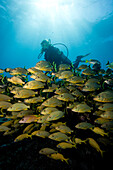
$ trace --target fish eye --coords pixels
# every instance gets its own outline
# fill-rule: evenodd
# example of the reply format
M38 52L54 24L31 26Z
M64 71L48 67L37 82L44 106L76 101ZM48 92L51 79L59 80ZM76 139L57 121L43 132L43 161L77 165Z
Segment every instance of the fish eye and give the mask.
M22 118L22 121L24 121L24 118Z

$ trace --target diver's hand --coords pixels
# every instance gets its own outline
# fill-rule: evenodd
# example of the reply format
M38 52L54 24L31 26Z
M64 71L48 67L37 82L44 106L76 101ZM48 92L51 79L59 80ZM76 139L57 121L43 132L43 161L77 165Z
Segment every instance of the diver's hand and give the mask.
M40 59L43 54L43 52L39 53L39 54L37 58Z

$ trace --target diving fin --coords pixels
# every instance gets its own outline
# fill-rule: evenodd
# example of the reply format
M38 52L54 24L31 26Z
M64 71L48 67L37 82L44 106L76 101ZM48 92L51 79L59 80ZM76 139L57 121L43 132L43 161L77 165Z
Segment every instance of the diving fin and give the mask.
M83 56L85 57L91 54L92 53L89 53L85 55Z

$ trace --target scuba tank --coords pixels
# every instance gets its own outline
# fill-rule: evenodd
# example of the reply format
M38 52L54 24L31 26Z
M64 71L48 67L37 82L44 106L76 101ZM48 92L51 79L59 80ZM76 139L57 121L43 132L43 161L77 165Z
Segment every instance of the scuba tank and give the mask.
M56 44L52 44L52 46L59 45L61 45L65 47L67 52L66 58L67 56L67 59L69 55L69 51L66 45L62 43L54 43ZM42 56L44 51L42 50L44 49L42 49L38 56L38 58L39 60ZM48 42L51 44L51 40L49 38Z
M61 45L65 47L67 52L66 58L67 56L67 59L69 55L69 51L66 45L62 43L57 43L53 44L53 46L57 45Z

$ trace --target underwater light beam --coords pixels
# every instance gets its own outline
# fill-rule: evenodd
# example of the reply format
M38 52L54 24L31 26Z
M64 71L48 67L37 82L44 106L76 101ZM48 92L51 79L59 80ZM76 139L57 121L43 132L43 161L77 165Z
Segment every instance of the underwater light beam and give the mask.
M80 29L79 26L78 21L73 21L76 19L81 21L80 16L82 19L81 14L81 12L79 4L74 5L73 0L54 0L56 1L50 0L41 0L37 1L21 1L17 2L15 6L16 8L20 8L20 12L14 15L15 20L16 30L18 35L17 36L19 39L23 41L23 39L27 42L29 37L31 38L35 36L35 37L42 33L46 37L47 37L51 34L50 33L54 32L55 37L56 37L60 40L63 38L61 37L66 37L65 33L66 34L70 32L70 28L73 32L75 29L75 35L77 36ZM24 37L26 34L27 39L25 40ZM75 9L76 6L76 11Z
M28 0L23 0L15 1L17 0L12 0L8 5L9 13L12 19L16 32L16 37L18 42L19 40L19 43L33 45L35 49L35 44L39 43L39 39L47 38L51 38L55 41L62 41L64 42L69 41L74 42L75 45L79 44L79 42L82 42L85 38L88 33L89 35L92 30L93 24L97 23L107 15L107 17L112 10L111 8L112 0L109 0L109 4L107 0L101 0L101 2L97 0L86 0L88 1L80 0ZM104 11L102 10L105 9ZM67 39L68 36L68 41Z

